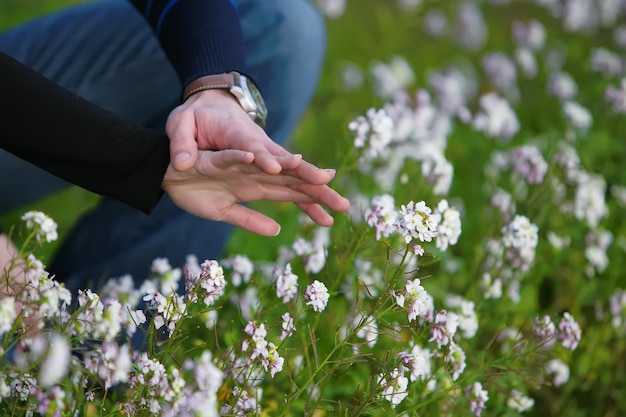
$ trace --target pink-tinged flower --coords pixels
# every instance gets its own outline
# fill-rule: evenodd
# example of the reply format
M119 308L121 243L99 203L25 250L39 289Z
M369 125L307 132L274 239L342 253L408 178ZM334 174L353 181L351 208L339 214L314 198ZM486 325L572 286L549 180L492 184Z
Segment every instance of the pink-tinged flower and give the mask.
M610 298L609 305L610 303L611 323L614 329L620 334L626 334L626 292L622 289L617 289Z
M432 355L429 349L414 345L410 352L404 351L400 352L397 356L402 360L403 364L407 367L410 372L410 380L413 382L420 380L426 381L432 376L432 366L431 361Z
M513 22L512 30L514 39L517 44L528 48L534 51L542 50L545 45L546 32L544 27L541 22L535 19L531 19L525 25L523 22L517 21Z
M312 284L308 286L306 290L304 295L304 299L307 300L306 305L309 305L313 307L314 311L319 312L323 311L326 307L328 302L329 296L328 290L322 282L315 280Z
M548 165L541 153L535 146L525 145L514 149L511 154L511 164L515 171L526 179L528 184L541 184L548 169Z
M518 269L525 273L529 270L534 261L536 248L538 241L538 227L530 221L527 217L520 215L516 215L514 219L502 228L503 237L502 240L505 248L507 248L506 256L507 260L513 268Z
M435 323L431 330L432 335L428 342L436 341L439 350L443 346L451 344L458 327L459 319L457 314L443 310L437 312L435 319Z
M395 225L398 231L404 238L407 245L414 239L424 242L430 242L436 236L437 228L435 217L431 215L432 211L423 201L416 203L412 201L406 205L402 205L397 218Z
M533 323L533 332L539 343L549 348L555 344L557 336L557 331L556 327L549 316L545 314L542 318L536 317Z
M385 194L373 198L370 207L365 210L364 217L368 225L376 229L376 238L378 241L382 237L387 237L396 230L394 224L395 223L397 216L394 203L394 199L391 195Z
M124 383L128 381L131 370L132 363L129 346L125 344L121 346L113 341L104 341L97 351L86 351L84 359L85 367L90 371L97 375L104 382L105 388L109 388L119 383Z
M622 78L618 87L608 86L605 91L604 96L605 101L610 105L613 113L624 114L626 113L626 78Z
M515 64L508 56L501 52L493 52L485 55L482 61L483 68L491 83L497 88L504 93L511 91L515 91L517 88L517 72Z
M290 264L286 264L284 271L277 267L274 271L274 275L276 278L276 292L277 296L283 300L283 303L286 303L294 299L297 294L298 284L298 276L292 273L292 269Z
M581 330L579 325L568 312L564 312L563 316L559 322L558 327L559 331L558 336L562 342L562 346L570 350L575 350L581 338Z
M470 404L470 412L476 416L476 417L480 417L482 412L486 407L485 403L489 400L488 393L485 389L484 391L482 384L479 382L475 382L473 385L469 386L465 389L465 394Z
M270 342L267 349L268 353L266 357L262 358L261 362L265 370L268 371L269 369L272 379L276 373L282 371L284 363L284 359L279 355L276 347L274 343Z
M389 379L385 378L384 373L379 375L378 383L382 388L383 391L381 395L382 397L391 403L392 408L394 408L406 398L408 394L408 378L404 375L406 368L402 367L398 368L394 368L389 375Z
M268 343L266 339L267 333L266 325L262 322L259 326L256 322L250 321L244 329L244 332L250 336L250 340L244 340L242 343L242 349L246 352L251 344L252 346L252 350L251 359L256 359L257 357L266 358L268 355Z

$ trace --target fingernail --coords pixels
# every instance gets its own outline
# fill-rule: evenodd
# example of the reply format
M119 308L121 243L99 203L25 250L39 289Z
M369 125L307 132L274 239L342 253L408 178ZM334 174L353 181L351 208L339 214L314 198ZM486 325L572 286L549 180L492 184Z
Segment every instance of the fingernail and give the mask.
M329 174L334 176L336 174L336 170L334 169L324 169L325 172L329 173Z
M179 164L184 162L190 158L191 157L190 153L184 152L176 155L175 156L172 162L175 164Z
M273 235L274 237L279 235L281 231L281 227L282 226L278 225L278 229L276 233Z

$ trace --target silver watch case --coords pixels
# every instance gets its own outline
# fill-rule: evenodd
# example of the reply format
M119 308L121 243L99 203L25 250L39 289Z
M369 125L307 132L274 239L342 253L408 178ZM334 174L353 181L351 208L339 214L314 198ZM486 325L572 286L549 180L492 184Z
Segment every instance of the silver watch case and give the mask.
M262 96L258 88L251 79L242 74L232 70L232 74L234 79L234 85L230 88L230 92L237 98L241 106L256 123L262 127L265 127L265 123L267 116L267 109Z

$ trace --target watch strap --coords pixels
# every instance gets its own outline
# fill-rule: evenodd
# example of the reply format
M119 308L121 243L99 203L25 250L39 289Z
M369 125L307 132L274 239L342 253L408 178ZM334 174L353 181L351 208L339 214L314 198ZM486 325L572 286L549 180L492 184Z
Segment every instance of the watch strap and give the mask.
M235 84L235 80L234 75L231 71L226 73L216 74L204 76L196 79L187 85L185 89L184 89L182 101L186 101L191 96L202 91L212 89L231 89Z

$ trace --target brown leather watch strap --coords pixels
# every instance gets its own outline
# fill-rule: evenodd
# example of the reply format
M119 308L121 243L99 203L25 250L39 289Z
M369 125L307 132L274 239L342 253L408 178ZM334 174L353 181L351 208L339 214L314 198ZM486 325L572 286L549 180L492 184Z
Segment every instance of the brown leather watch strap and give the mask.
M204 90L213 89L230 89L234 84L234 75L230 72L226 73L209 75L198 78L188 84L183 93L182 102L186 101L192 95Z

